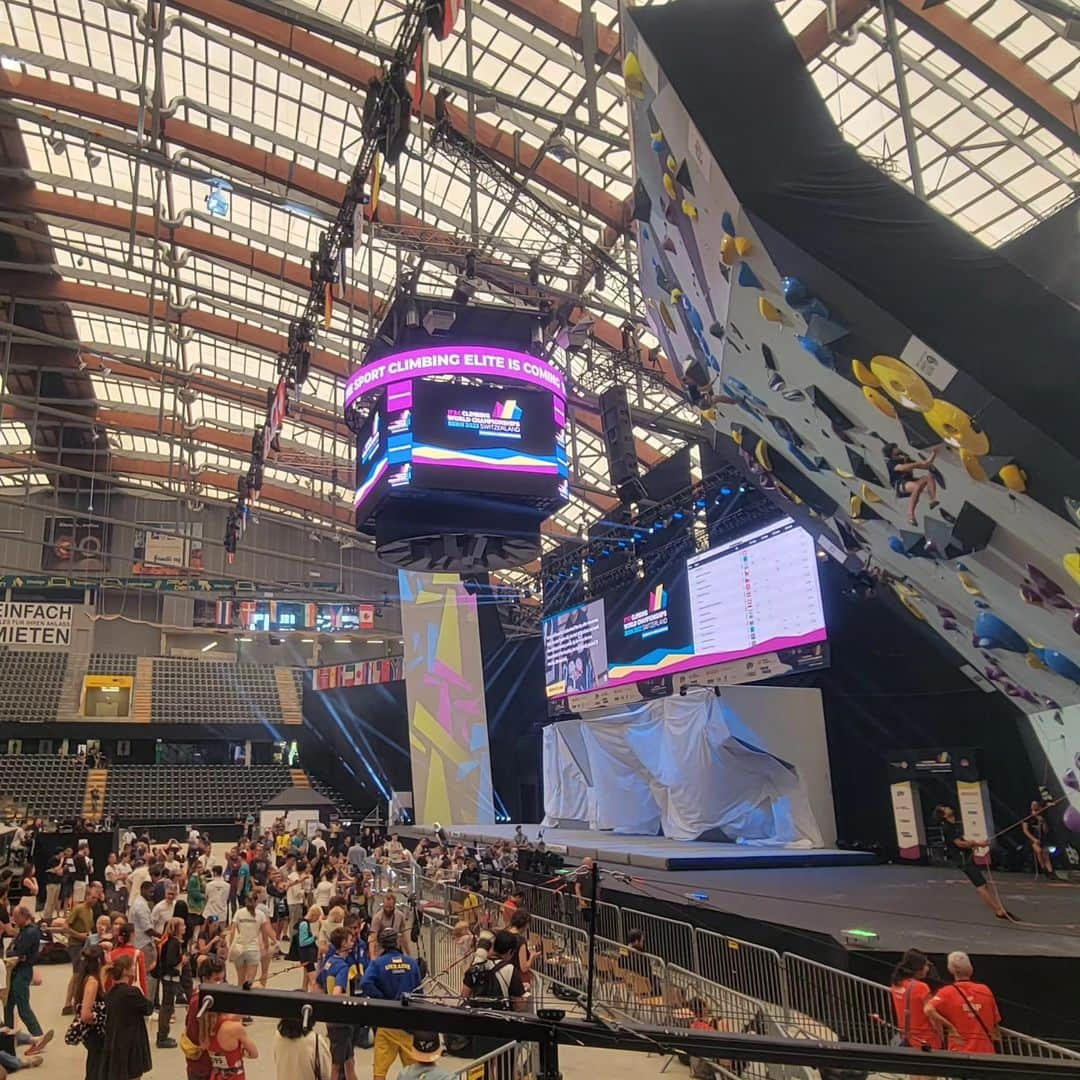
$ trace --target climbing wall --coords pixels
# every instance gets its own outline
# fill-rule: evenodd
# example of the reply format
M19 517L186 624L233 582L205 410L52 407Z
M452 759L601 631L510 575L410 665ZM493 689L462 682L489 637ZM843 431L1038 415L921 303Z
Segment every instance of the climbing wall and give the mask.
M848 567L866 565L911 615L938 630L972 678L987 681L1029 715L1080 702L1080 461L1067 450L1067 433L1049 434L1032 405L1031 381L1049 377L1063 341L1075 340L1080 358L1080 313L1024 280L1016 283L1017 320L1035 309L1041 314L1009 332L1028 343L991 369L966 349L946 354L938 341L962 342L957 301L1000 321L1001 280L1015 281L1015 272L990 252L957 239L956 230L882 177L867 179L868 166L834 147L825 178L818 160L812 184L799 178L799 105L783 78L806 79L801 63L784 41L774 55L781 76L768 99L759 86L740 100L701 56L671 65L671 82L650 47L668 36L658 55L678 55L669 36L683 6L635 11L626 24L625 83L631 109L635 175L633 213L647 313L661 346L683 375L688 398L761 482L808 519L823 548ZM895 275L891 293L876 276L876 300L861 290L850 244L886 263L901 234L918 226L924 239L926 273L938 273L937 240L951 257L971 250L949 290L919 292L918 275ZM726 115L757 108L759 138L791 142L784 173L753 175L754 211L745 206L733 178L751 175L741 156L760 154L763 143L716 138ZM936 506L925 492L914 512L890 482L885 451L891 443L912 462L934 461L914 475L932 475L937 487ZM791 240L792 222L817 213L832 215L836 227L811 251ZM1005 360L1017 366L1013 382L1025 411L989 391L974 375L1001 370ZM716 102L709 115L689 112L682 93L695 65L714 77L714 93L685 90L696 103ZM866 187L888 184L887 200L900 216L867 225ZM767 35L757 35L754 63L765 69L761 84L769 91ZM1057 417L1053 392L1041 399ZM694 119L712 125L704 136ZM730 41L718 29L709 40Z

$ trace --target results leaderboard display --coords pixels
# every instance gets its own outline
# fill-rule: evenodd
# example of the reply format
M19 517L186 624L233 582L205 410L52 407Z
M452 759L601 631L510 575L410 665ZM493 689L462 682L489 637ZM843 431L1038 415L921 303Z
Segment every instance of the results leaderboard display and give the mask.
M664 568L664 572L610 596L549 617L543 623L548 697L556 698L692 672L709 675L712 682L744 682L826 664L826 632L813 538L788 517L737 539Z

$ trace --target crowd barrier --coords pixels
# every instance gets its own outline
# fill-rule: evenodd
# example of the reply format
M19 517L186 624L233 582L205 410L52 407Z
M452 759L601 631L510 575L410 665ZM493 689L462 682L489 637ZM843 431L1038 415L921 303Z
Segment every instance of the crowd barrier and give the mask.
M512 1042L462 1065L455 1070L448 1069L445 1061L443 1065L452 1076L467 1080L527 1080L539 1074L539 1056L536 1044Z
M690 1027L694 1023L794 1038L848 1041L883 1046L893 1043L898 1034L889 987L808 959L629 908L608 907L604 928L616 927L611 936L598 932L594 942L593 1007L620 1020ZM520 884L530 916L529 937L534 954L531 1008L582 1004L589 984L587 915L573 897L556 890ZM458 994L469 957L455 944L454 927L463 921L473 930L506 926L503 896L475 892L417 876L414 891L425 911L423 939L431 973L441 977L441 993ZM1003 1027L1001 1052L1022 1057L1080 1061L1080 1053ZM631 949L625 944L630 930L643 931L646 949Z

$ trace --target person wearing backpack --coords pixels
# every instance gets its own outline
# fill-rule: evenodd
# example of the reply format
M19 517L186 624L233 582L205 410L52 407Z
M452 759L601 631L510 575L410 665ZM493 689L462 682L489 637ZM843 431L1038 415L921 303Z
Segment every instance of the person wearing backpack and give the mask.
M360 993L367 997L382 1000L400 1000L405 996L416 992L421 985L422 977L419 962L413 957L403 954L399 942L399 930L387 925L377 938L381 954L367 965L360 983ZM405 1031L379 1027L374 1042L373 1080L385 1080L390 1067L399 1056L404 1067L411 1064L412 1035Z
M513 953L519 942L516 934L504 928L496 933L487 960L475 965L466 972L462 991L463 1003L469 1007L504 1010L525 1011L525 989L520 975L513 962Z

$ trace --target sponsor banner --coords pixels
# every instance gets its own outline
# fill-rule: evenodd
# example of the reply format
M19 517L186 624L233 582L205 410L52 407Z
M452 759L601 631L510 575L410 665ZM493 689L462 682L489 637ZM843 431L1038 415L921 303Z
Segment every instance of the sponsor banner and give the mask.
M107 539L104 523L69 517L46 517L44 541L42 556L42 569L46 571L77 572L103 572L107 567Z
M959 819L962 825L964 838L975 841L985 840L993 834L993 821L990 807L989 792L986 782L957 781L956 785L959 805ZM982 865L989 865L989 846L973 848L973 861Z
M918 860L921 856L925 841L924 825L919 810L919 800L914 782L907 781L892 784L890 790L898 848L901 859Z
M204 568L202 528L202 523L146 523L138 525L134 532L133 574L140 576L178 576L201 572Z
M320 667L313 674L313 688L319 691L400 681L404 678L403 657L391 657L384 659Z
M51 574L47 575L8 574L0 576L0 588L44 590L66 590L74 588L100 588L175 593L207 593L258 594L294 590L298 592L338 592L337 582L295 582L263 583L239 579L183 578L110 577Z
M40 645L63 646L70 645L73 608L72 604L25 602L0 603L0 645L14 646L21 645Z
M889 780L901 782L910 779L930 777L968 781L974 781L980 779L977 755L975 749L944 748L903 749L891 752L888 763Z

